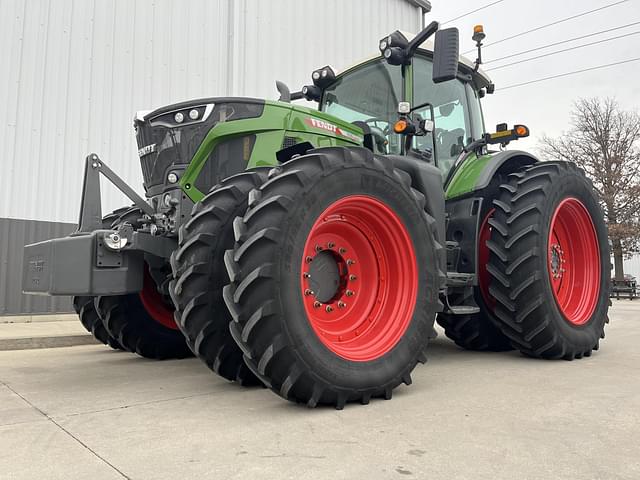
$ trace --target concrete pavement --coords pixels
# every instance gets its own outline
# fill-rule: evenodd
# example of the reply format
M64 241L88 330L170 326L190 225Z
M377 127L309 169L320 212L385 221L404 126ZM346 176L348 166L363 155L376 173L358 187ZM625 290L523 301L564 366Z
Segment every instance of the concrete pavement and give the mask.
M399 388L391 401L375 400L369 406L349 405L342 411L325 408L310 410L284 401L264 389L243 389L217 378L196 360L153 362L97 345L50 349L0 352L0 477L10 479L288 479L397 479L639 479L640 471L640 302L615 301L605 342L592 357L572 362L537 361L514 354L463 352L442 336L433 342L428 363L415 369L413 386Z
M62 316L56 321L18 322L14 323L8 322L0 322L0 351L60 347L93 344L98 342L87 332L78 319L77 315L73 315Z

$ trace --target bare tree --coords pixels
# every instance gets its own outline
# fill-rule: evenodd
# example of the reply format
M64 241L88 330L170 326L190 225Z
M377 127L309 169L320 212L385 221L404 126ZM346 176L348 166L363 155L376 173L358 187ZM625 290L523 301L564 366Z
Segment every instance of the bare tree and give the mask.
M548 159L573 161L581 167L592 180L604 211L613 253L616 279L624 279L623 261L624 257L640 250L640 116L636 111L623 111L614 99L578 99L573 105L571 129L558 138L543 137L541 148L544 156Z

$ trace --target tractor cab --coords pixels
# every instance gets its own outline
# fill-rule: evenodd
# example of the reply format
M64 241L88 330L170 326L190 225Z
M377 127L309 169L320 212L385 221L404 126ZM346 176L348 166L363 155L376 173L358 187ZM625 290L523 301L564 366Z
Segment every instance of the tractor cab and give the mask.
M319 109L344 120L364 124L373 139L374 153L404 155L408 149L413 150L429 160L446 176L465 146L484 137L484 125L480 101L482 86L490 84L489 79L479 72L475 71L467 59L461 58L460 67L462 74L451 80L439 83L433 81L433 51L426 48L418 50L410 65L403 67L391 65L383 58L372 59L353 67L338 75L334 83L326 88L320 102ZM404 132L396 132L394 127L400 117L399 106L403 103L409 103L412 119L430 121L430 131L426 131L421 135L412 135L411 144L407 149Z

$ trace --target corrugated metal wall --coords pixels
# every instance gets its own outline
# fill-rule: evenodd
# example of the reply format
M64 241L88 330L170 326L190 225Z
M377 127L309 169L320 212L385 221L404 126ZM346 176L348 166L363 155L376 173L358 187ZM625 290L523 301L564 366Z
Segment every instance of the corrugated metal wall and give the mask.
M37 295L22 295L21 290L22 268L22 246L28 244L48 239L67 235L75 230L75 225L49 222L8 219L0 218L0 285L0 315L49 313L54 312L71 312L71 304L68 297L53 297Z
M4 58L0 65L0 174L3 180L0 192L0 217L68 222L77 220L82 160L87 153L95 151L132 185L139 186L141 179L131 123L134 112L190 98L231 94L276 98L274 79L280 79L297 88L309 82L312 69L330 63L341 68L377 51L377 39L397 28L416 32L420 25L420 10L405 0L329 0L324 2L291 0L0 0L0 46ZM105 208L116 208L127 200L109 188L104 188Z
M75 222L78 215L83 159L90 152L96 152L135 189L142 184L132 127L134 112L192 98L223 95L237 95L277 98L274 80L284 80L294 90L309 82L311 70L329 63L340 69L376 52L379 38L396 29L416 32L421 27L421 10L408 0L268 0L0 0L0 193L0 217L55 222ZM67 226L45 228L1 223L0 266L0 313L40 311L42 299L16 297L23 243L37 237L10 234L8 229L24 228L39 232L39 239L60 234ZM104 212L131 203L108 184L103 187ZM47 308L57 309L69 304L52 302Z

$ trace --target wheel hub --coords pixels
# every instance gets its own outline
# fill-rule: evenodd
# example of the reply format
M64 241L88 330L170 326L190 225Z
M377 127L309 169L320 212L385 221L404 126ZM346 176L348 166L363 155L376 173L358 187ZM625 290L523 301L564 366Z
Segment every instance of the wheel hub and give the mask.
M313 257L308 270L303 276L308 283L310 292L305 293L312 294L321 304L332 303L336 303L337 300L345 296L346 287L349 274L347 260L336 249L329 246L334 242L330 242L325 246L326 250L322 250Z
M550 264L550 270L552 275L554 279L558 280L562 278L565 271L567 271L563 268L563 264L566 263L566 259L564 257L564 252L558 244L552 244L549 258Z
M307 271L303 273L303 282L309 287L305 289L305 295L310 295L315 298L314 307L319 308L324 306L328 314L335 308L343 309L347 307L347 299L355 294L349 287L349 283L357 280L354 266L357 262L351 258L346 257L347 249L341 246L336 246L335 242L330 241L325 245L315 249L318 253L311 257Z

